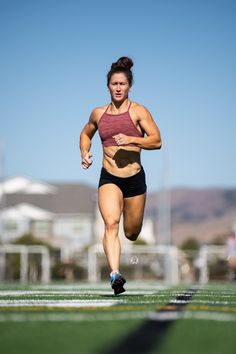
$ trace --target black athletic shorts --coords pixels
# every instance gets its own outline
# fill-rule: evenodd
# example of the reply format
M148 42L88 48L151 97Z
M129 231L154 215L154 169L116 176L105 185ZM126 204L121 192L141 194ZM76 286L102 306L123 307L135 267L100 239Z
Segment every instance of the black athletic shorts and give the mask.
M100 187L105 184L114 184L119 187L123 194L124 199L125 198L132 197L143 194L145 193L147 189L146 185L145 174L143 167L141 167L141 170L136 174L132 176L128 177L121 177L115 176L109 173L106 169L102 168L98 187Z

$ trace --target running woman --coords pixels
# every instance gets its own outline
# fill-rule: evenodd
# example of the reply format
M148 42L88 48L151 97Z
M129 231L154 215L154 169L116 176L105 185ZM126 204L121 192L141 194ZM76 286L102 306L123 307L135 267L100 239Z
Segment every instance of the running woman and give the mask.
M142 149L152 150L161 148L161 139L160 132L149 111L143 106L129 99L129 95L133 82L133 75L132 71L133 61L128 57L122 57L113 63L107 75L107 84L111 98L111 103L94 109L91 114L88 122L83 129L80 136L80 148L83 168L88 169L92 163L91 145L94 134L98 130L103 148L103 163L98 188L98 203L100 212L104 222L104 232L103 245L110 270L110 282L115 295L123 293L126 280L120 272L120 259L121 247L118 233L120 220L123 213L123 225L125 236L131 241L135 241L140 233L142 227L146 195L145 173L141 164L140 154Z

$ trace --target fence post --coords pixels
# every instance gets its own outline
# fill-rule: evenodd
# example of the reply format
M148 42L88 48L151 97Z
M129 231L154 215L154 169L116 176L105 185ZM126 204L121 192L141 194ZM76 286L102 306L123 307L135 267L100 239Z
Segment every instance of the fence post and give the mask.
M42 250L42 278L41 276L42 283L49 283L50 281L50 255L48 250L47 248Z
M199 280L200 284L204 284L208 283L209 279L208 268L207 261L208 249L206 245L202 246L199 253L200 263L200 273Z
M88 281L91 282L96 282L98 281L97 270L97 258L96 245L92 246L88 249Z
M19 248L20 254L20 280L22 283L26 283L28 280L28 247L26 246L20 246L20 250Z
M0 281L4 281L5 277L6 267L6 255L4 251L3 252L1 246L0 249Z
M179 280L178 263L178 252L176 247L174 246L166 246L166 279L169 285L174 285L178 284Z

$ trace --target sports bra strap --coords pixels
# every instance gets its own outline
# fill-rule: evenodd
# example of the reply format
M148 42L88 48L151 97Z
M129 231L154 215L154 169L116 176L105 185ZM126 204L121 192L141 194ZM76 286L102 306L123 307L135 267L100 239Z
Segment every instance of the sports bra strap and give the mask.
M108 111L110 104L108 104L106 109L104 113L106 113Z
M128 108L127 112L128 111L129 111L131 107L132 103L132 101L130 101ZM111 104L112 103L108 104L106 109L104 113L106 113L108 111L109 107ZM124 111L124 113L125 113L125 112Z

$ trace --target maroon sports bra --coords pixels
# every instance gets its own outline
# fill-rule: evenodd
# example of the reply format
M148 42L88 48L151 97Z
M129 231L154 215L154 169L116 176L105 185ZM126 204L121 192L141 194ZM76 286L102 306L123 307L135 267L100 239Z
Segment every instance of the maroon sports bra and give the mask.
M129 111L131 105L131 101L127 112L116 114L111 114L107 113L109 106L109 104L106 110L103 114L98 122L98 129L101 140L103 147L114 146L118 146L113 136L120 133L124 134L128 136L138 137L142 137L145 135L139 131L134 124L130 116ZM123 146L132 145L132 144L121 145Z

